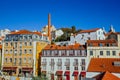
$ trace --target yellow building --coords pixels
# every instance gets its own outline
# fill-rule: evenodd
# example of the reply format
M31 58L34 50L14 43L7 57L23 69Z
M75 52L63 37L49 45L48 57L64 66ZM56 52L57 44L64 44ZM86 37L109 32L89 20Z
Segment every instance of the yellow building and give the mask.
M38 62L40 53L42 49L46 44L47 46L48 41L48 37L45 35L43 35L39 32L33 32L25 30L21 30L16 32L11 32L10 34L6 35L6 37L3 43L3 52L2 57L3 55L2 60L2 68L3 72L5 72L9 75L16 74L14 75L29 76L37 76L40 69L39 65L40 63Z

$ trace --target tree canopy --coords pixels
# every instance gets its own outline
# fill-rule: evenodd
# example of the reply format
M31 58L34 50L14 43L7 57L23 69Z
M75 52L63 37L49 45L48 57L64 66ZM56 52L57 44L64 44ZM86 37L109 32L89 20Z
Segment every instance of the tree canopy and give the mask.
M76 34L82 30L80 29L76 30L76 27L75 26L71 26L71 28L61 28L61 29L64 33L64 34L56 39L55 42L62 41L66 41L70 40L71 33Z

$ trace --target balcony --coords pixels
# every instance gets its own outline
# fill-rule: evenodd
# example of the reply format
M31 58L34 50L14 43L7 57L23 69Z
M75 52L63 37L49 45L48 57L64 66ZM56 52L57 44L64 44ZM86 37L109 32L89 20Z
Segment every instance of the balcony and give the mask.
M78 62L73 62L73 66L78 66Z
M45 61L41 63L43 64L41 65L47 65L47 62Z
M59 66L62 66L62 62L57 62L58 67Z
M65 62L65 66L70 66L70 62Z

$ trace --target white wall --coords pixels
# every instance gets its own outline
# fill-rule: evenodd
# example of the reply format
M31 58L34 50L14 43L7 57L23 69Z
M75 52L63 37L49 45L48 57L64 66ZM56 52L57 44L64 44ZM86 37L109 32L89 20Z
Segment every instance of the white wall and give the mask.
M46 67L47 75L49 78L50 76L49 77L50 73L54 73L55 74L58 69L57 63L58 61L58 59L62 59L62 65L63 77L66 78L66 76L64 76L64 74L66 70L66 66L65 65L66 59L70 59L70 71L69 69L70 73L70 80L74 80L74 76L71 75L73 75L74 67L73 65L74 59L78 59L78 70L80 75L81 69L81 65L80 67L81 59L85 59L86 62L86 57L42 57L41 60L42 63L44 58L45 60L46 58L47 63ZM55 69L51 71L51 68L50 63L51 59L54 59L55 63L54 68ZM42 69L43 71L43 68L41 65ZM57 78L56 74L55 77L56 78Z
M104 40L105 39L105 35L103 34L103 30L101 29L97 30L96 32L84 33L80 33L75 36L76 37L72 36L70 38L70 42L72 43L76 41L76 42L82 44L80 45L84 45L87 41L89 37L91 41L92 40ZM81 36L84 35L84 37ZM100 33L100 34L99 35L99 33Z

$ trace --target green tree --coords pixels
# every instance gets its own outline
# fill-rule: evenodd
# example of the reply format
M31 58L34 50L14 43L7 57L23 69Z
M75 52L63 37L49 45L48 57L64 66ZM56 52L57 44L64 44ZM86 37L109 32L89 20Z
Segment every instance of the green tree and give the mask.
M76 31L76 27L74 26L72 26L72 33L75 33Z

